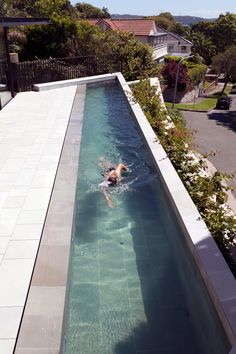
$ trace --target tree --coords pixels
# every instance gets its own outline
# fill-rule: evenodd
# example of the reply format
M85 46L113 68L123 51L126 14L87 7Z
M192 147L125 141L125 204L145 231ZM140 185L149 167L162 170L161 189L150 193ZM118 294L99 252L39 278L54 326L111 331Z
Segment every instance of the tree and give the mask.
M155 16L155 21L157 26L161 27L167 30L170 30L171 27L175 22L174 18L170 12L164 12L162 13L161 13L157 16Z
M77 38L76 36L78 50L76 55L80 55L82 56L98 54L102 52L103 51L106 53L108 51L104 50L103 43L101 43L101 39L102 33L98 26L91 25L88 21L84 20L83 21L79 21L77 25Z
M5 0L7 7L7 15L11 16L28 17L40 17L45 16L43 17L67 16L72 16L75 11L69 0Z
M169 31L175 33L176 33L181 36L183 36L185 34L185 30L184 26L180 23L178 22L174 22L176 23L173 23L170 27Z
M167 80L168 87L173 88L175 85L176 78L178 67L179 66L178 82L178 86L181 88L183 88L187 85L188 81L187 69L184 65L180 63L180 65L177 61L173 60L169 62L163 67L161 74L162 72L163 77Z
M78 16L81 18L109 18L111 17L109 13L107 8L103 7L102 10L87 3L80 3L80 2L75 5L75 8L78 12Z
M137 40L133 34L109 30L102 32L100 30L97 26L90 25L87 21L80 21L78 32L78 41L79 55L83 55L118 54L118 53L122 55L123 65L123 73L126 79L132 80L149 75L152 71L154 65L152 57L152 50L150 46Z
M34 1L32 0L25 0L27 1L19 0L12 0L11 2L9 1L7 2L8 12L7 10L7 15L14 16L25 16L30 15L34 16L35 15L27 12L28 8L32 8L33 6Z
M210 43L210 50L208 54L211 58L216 54L222 52L229 46L236 43L236 14L226 13L226 15L220 15L219 18L214 21L210 22L201 22L191 25L191 33L193 37L197 35L202 36L201 38L205 38L211 42L203 43L202 50L204 46L208 48ZM194 38L188 38L192 41L194 41Z
M185 33L185 29L183 25L181 23L177 22L176 22L174 18L170 12L163 12L156 16L149 16L146 18L150 18L155 20L156 26L160 27L169 31L172 32L179 34L181 36Z
M118 53L122 54L124 62L123 63L123 74L127 80L133 80L141 78L150 76L150 74L154 68L153 67L152 50L150 46L137 40L133 34L120 32L113 32L117 37L117 43L116 48L112 49Z
M0 16L2 16L2 17L7 15L7 13L9 6L8 2L4 0L0 1Z
M199 63L200 64L191 65L191 66L187 64L187 68L188 72L189 83L194 86L199 85L203 80L204 79L207 68L207 66Z
M74 55L75 53L77 41L77 26L75 22L68 18L62 18L58 21L57 19L52 20L50 25L36 26L28 26L25 30L26 42L20 55L21 60L30 60L35 59L35 57L43 58L56 57L64 57Z
M215 54L216 56L216 46L215 46L210 38L205 36L203 33L199 32L195 33L192 33L191 39L193 44L192 51L192 52L197 54L203 58L204 58L205 63L209 65L211 63L211 59Z
M74 12L74 9L69 0L38 0L34 1L35 5L34 6L36 10L40 16L50 17L51 19L57 17L58 19L62 17L72 16Z
M236 14L227 13L226 15L220 15L218 19L215 22L214 26L214 30L212 34L212 40L215 45L217 49L217 53L224 51L227 47L231 45L236 44Z
M201 22L203 21L196 23L192 24L191 29L191 33L203 33L204 36L208 38L210 37L211 38L214 32L215 21L209 22Z
M220 53L213 58L212 63L212 68L218 72L218 74L223 73L225 77L225 83L221 93L221 95L223 94L229 80L236 77L236 45L232 45L222 53Z
M123 59L123 74L129 80L151 75L150 74L154 69L154 65L152 57L152 50L150 46L137 40L133 34L109 30L105 32L101 31L98 26L91 25L87 20L76 23L70 19L66 18L62 18L59 22L57 19L52 20L52 24L48 26L31 26L26 29L26 38L27 40L19 57L24 60L32 60L36 56L40 58L75 56L100 55L103 54L121 54Z

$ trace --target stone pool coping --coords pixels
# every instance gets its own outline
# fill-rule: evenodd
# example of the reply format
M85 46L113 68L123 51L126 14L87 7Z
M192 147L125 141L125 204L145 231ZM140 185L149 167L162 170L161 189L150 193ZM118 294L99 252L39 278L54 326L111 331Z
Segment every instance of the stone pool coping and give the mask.
M127 96L132 110L135 116L152 154L157 168L159 170L162 181L171 203L184 232L187 243L199 270L204 282L230 343L234 348L236 341L236 282L229 268L217 246L205 223L201 217L195 205L192 200L160 143L156 138L156 136L139 105L129 100L132 92L128 84L124 79L122 75L118 74L119 81Z
M75 88L76 90L73 104L65 137L56 178L49 206L36 262L27 300L21 325L19 332L15 353L17 354L30 353L55 354L60 352L61 339L63 329L64 307L66 296L73 221L77 174L79 156L86 89L86 85L80 85Z
M39 94L35 92L19 93L0 113L0 159L1 163L0 174L0 354L11 354L14 350L15 343L25 304L37 254L48 206L50 200L61 152L74 98L76 87L66 87L62 89Z
M89 78L78 79L52 83L36 85L34 90L41 91L57 89L73 85L79 85L94 82L99 82L117 79L125 94L135 117L149 148L161 177L162 182L185 236L190 251L193 257L217 312L232 348L235 344L236 338L236 287L235 280L217 246L184 186L173 167L164 150L157 139L155 134L138 104L133 102L131 89L120 73L113 74L101 75ZM48 351L50 348L50 353L59 353L58 339L61 335L63 316L63 311L60 311L60 316L54 319L57 323L54 334L58 341L52 344L48 338ZM19 339L22 345L16 353L28 353L23 343L27 343L28 333L26 329L25 333L20 332ZM39 349L40 340L44 340L50 336L52 332L46 336L46 333L37 333L38 337L36 342L31 344L31 348ZM29 304L29 298L28 299L25 311L25 315L30 304L32 311L35 306L39 309L39 303L33 301ZM67 260L69 256L69 246L64 251L63 255ZM61 297L60 306L63 306L63 302ZM63 291L63 298L65 298L65 288ZM30 319L31 312L29 310L28 314ZM40 262L39 256L36 262ZM33 284L30 291L33 291ZM47 268L43 268L45 273ZM66 143L63 148L66 149ZM41 325L44 330L42 321ZM45 354L48 352L42 351ZM40 310L38 314L40 317Z

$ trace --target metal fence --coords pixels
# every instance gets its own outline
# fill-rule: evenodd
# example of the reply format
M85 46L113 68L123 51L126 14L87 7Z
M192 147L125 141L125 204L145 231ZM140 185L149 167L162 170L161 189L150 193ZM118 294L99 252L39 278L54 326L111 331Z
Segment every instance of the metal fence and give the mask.
M122 71L122 56L119 54L111 54L107 55L102 55L78 57L58 58L53 58L42 60L29 61L11 64L12 73L14 84L14 90L17 92L27 91L32 90L34 84L50 82L62 80L72 79L89 76Z

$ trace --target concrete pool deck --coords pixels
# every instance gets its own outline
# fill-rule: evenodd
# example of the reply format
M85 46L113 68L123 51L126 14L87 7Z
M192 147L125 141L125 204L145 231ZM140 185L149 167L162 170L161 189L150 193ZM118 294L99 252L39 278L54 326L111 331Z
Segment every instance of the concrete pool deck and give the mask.
M19 94L0 113L0 159L1 163L0 172L0 353L8 354L13 352L14 347L32 275L34 265L48 207L60 156L75 94L76 86L62 89L39 93L31 92Z
M60 226L67 225L67 215L60 212L58 205L52 195L56 174L62 177L61 187L68 185L66 172L70 164L77 168L76 164L67 157L73 155L73 145L79 146L79 142L75 140L75 130L68 136L70 148L64 151L65 155L61 153L70 117L74 125L72 106L78 85L90 82L118 78L121 85L129 100L131 91L120 73L112 75L103 75L99 77L66 81L49 84L38 85L38 93L32 92L20 94L0 112L0 158L2 165L0 172L0 334L0 353L9 354L13 351L23 311L25 311L15 353L30 353L55 354L60 352L61 321L59 326L57 312L60 308L60 321L62 320L66 287L66 271L61 269L62 277L55 273L60 271L60 264L47 267L54 256L46 252L56 243L50 243L50 236L57 231L55 221L59 222ZM173 168L139 106L131 102L131 106L161 175L161 179L185 234L189 248L197 265L232 346L235 344L236 322L236 291L235 282L210 234ZM50 213L50 207L54 211L52 217L54 229L45 240L43 234L37 260L41 267L41 272L32 274L42 231L51 230L45 221L46 215ZM69 248L68 244L72 223L71 218L69 229L59 231L59 243L64 249L60 256L68 263ZM68 199L69 207L73 208L73 194ZM51 273L54 269L55 279L50 284ZM64 231L67 238L67 245L63 244ZM62 169L57 166L61 157ZM63 193L59 192L59 197L62 198ZM27 294L29 299L25 305Z

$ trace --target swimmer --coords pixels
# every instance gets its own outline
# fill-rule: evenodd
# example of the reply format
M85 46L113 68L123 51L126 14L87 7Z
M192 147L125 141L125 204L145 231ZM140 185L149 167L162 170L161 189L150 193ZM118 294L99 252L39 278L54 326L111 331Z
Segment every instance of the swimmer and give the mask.
M108 187L111 186L116 186L117 184L120 180L122 171L127 171L128 169L122 162L115 167L112 167L107 170L103 173L103 175L105 178L103 182L98 185L101 187L102 187L102 191L107 202L109 207L112 208L114 207L112 201L112 200L107 190Z

